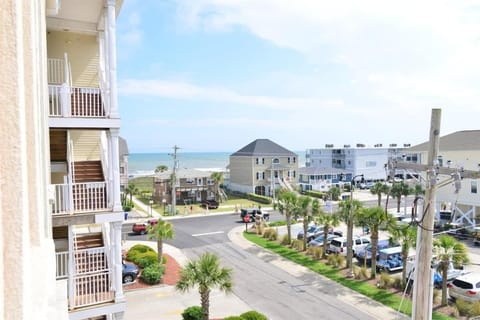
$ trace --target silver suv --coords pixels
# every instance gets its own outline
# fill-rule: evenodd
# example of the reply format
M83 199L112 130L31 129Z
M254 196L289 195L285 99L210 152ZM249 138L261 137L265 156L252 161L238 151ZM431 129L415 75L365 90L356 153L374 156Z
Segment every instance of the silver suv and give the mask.
M330 253L340 254L346 256L347 254L347 238L345 237L340 237L332 240L329 246L328 251ZM370 239L367 237L353 237L353 244L352 246L353 256L355 256L356 252L359 248L363 249L370 243Z

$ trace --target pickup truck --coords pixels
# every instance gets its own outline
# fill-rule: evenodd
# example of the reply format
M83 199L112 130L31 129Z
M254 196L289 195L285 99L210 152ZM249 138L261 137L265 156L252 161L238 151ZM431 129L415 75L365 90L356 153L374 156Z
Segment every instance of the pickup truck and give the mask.
M460 276L466 273L466 271L459 269L454 268L453 262L449 262L449 267L447 273L447 281L449 282ZM407 278L409 283L413 283L414 278L415 264L414 257L409 257L407 260L407 265L406 270ZM436 267L435 266L434 281L434 286L437 288L441 288L442 284L442 276L440 272L439 271L438 272ZM434 265L436 264L433 265L438 266L438 264Z

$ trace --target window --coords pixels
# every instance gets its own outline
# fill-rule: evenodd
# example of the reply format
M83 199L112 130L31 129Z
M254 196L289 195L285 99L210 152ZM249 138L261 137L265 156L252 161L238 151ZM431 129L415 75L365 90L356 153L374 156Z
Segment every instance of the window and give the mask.
M259 162L259 158L256 158L256 163L258 166Z
M266 179L265 178L265 172L262 172L262 180Z
M296 157L293 157L293 163L296 163Z
M376 167L376 161L366 161L366 167Z
M287 161L290 165L291 161L291 158L289 157L288 156Z
M477 182L476 180L472 180L471 183L471 193L472 193L476 194L477 192Z
M265 158L262 158L262 164L265 164Z
M259 180L259 172L256 172L256 180Z
M120 167L120 174L124 174L125 172L125 168L124 167Z

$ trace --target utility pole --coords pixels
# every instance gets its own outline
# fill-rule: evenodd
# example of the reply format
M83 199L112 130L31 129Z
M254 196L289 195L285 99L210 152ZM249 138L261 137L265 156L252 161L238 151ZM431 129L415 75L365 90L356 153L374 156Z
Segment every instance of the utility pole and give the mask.
M177 155L177 150L180 148L176 145L174 145L173 150L174 148L174 153L172 154L173 158L173 166L171 180L171 188L172 192L171 196L172 200L171 209L171 213L173 216L176 212L176 171L178 166Z
M439 150L440 123L441 117L441 109L432 109L430 133L427 161L427 184L425 202L423 215L420 219L420 223L418 229L418 238L415 262L415 266L413 296L413 303L412 320L427 320L432 318L432 292L433 294L432 271L431 267L433 240L433 232L435 212L436 205L437 173L434 169L438 166L436 162Z

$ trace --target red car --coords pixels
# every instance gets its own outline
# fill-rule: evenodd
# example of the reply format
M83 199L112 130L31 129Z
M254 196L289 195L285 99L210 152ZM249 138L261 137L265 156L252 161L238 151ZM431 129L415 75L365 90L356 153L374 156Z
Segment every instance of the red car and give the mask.
M142 235L147 233L149 227L153 226L158 223L158 219L150 219L143 222L141 222L133 224L132 228L132 232L137 233L135 234L140 234Z

